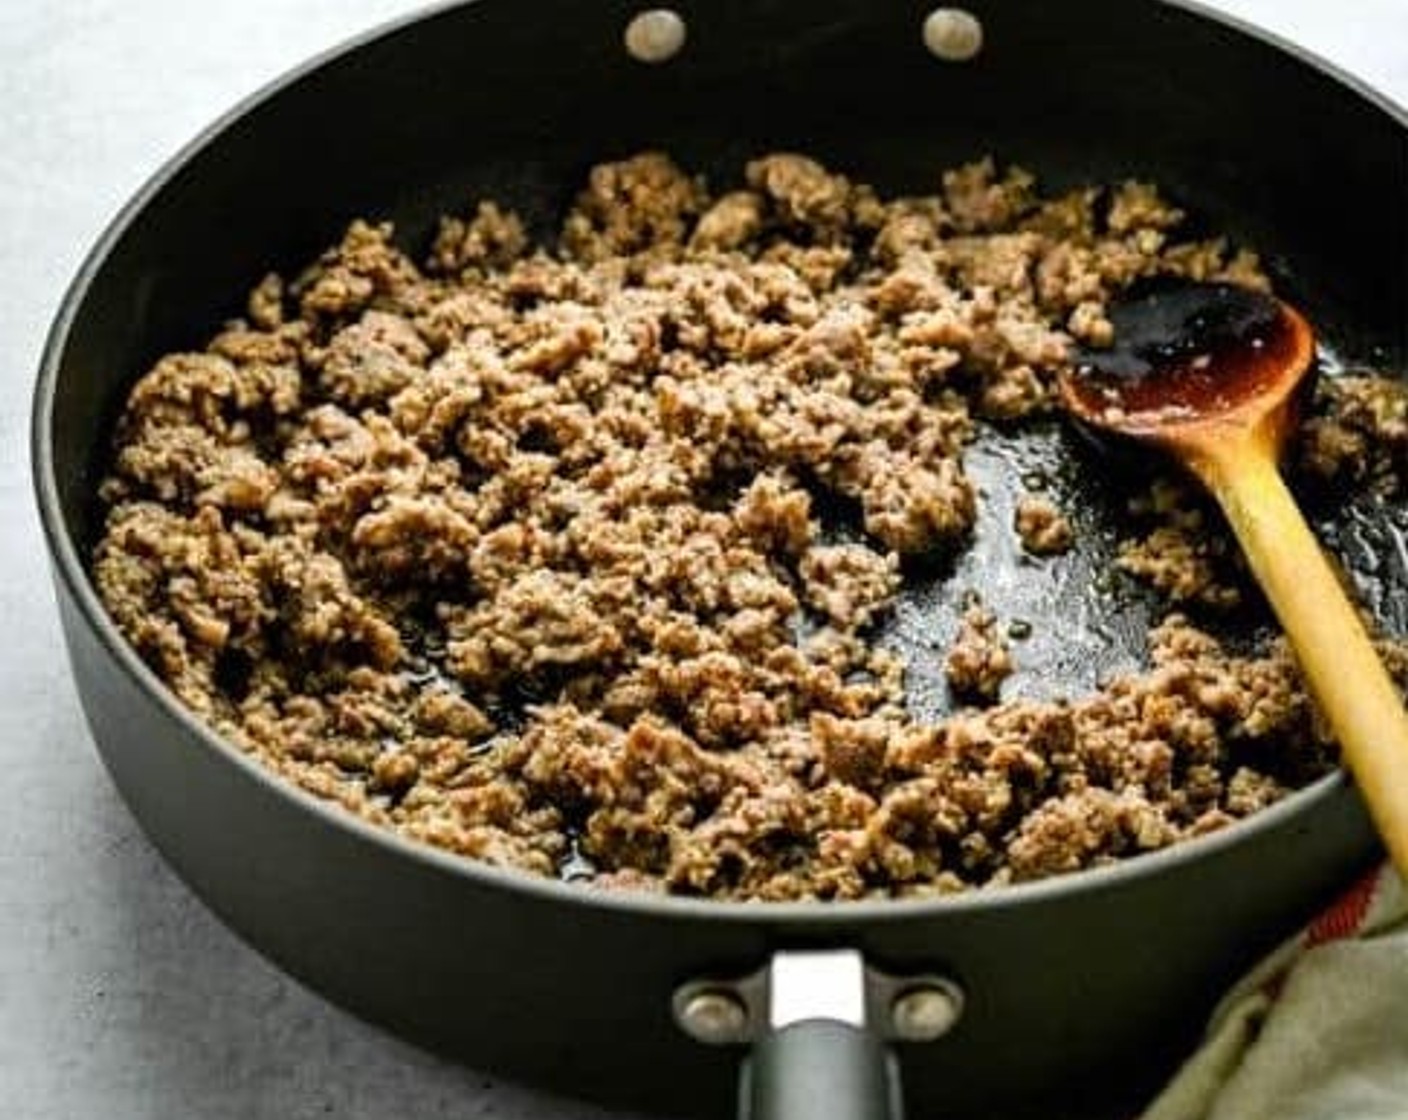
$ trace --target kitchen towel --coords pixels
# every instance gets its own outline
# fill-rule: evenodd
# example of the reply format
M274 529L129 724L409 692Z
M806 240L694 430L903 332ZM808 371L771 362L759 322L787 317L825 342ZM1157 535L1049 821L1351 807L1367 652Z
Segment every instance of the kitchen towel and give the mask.
M1408 898L1396 873L1385 865L1367 874L1315 921L1267 957L1235 986L1215 1011L1203 1043L1140 1120L1405 1120L1408 1116Z

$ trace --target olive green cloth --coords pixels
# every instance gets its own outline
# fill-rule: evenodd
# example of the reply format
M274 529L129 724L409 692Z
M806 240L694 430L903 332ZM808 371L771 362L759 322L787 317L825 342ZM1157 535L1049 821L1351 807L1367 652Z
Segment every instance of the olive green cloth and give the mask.
M1397 874L1383 867L1362 879L1320 918L1265 959L1233 989L1216 1010L1204 1042L1140 1120L1401 1120L1408 1117L1408 900Z

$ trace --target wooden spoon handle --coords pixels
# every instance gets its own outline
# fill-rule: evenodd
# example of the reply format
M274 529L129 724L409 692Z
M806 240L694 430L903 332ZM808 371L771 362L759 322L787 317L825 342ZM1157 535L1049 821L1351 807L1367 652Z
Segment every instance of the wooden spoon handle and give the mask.
M1380 835L1398 871L1408 880L1408 719L1401 696L1379 658L1358 615L1280 475L1269 441L1252 432L1243 442L1235 437L1217 450L1189 457L1189 463L1219 501L1257 578L1295 651L1308 689L1334 733Z

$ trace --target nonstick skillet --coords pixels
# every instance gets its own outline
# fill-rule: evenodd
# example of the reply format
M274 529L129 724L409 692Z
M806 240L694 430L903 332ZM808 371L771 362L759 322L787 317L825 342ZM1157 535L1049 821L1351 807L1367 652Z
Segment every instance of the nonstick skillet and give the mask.
M406 247L422 248L436 216L480 195L507 201L549 230L590 163L657 147L720 181L761 151L799 148L886 192L931 190L937 170L987 152L1032 168L1052 187L1138 176L1156 180L1207 224L1263 249L1284 293L1306 309L1342 358L1402 370L1408 352L1408 124L1401 112L1297 54L1185 5L1143 0L974 4L985 46L968 62L936 59L920 34L928 6L842 0L679 3L688 39L672 59L643 64L622 46L639 4L485 0L443 8L371 36L278 83L201 137L141 191L98 243L59 312L35 397L35 478L71 660L94 737L124 797L169 862L232 927L291 972L350 1009L463 1061L578 1095L673 1114L726 1115L740 1098L752 1116L883 1115L902 1095L911 1115L1072 1117L1140 1101L1189 1044L1225 982L1377 855L1355 793L1335 776L1224 832L1108 869L941 901L781 906L603 894L510 874L407 844L276 781L182 710L108 623L85 572L101 524L96 492L125 390L158 354L202 342L262 272L308 260L356 215L392 217ZM991 436L968 464L986 493L984 519L1000 524L1023 474L1043 469L1078 520L1080 548L1065 564L1029 571L982 529L955 569L918 580L884 637L911 657L913 682L932 677L930 636L952 629L955 588L978 585L997 612L1032 623L1017 691L1068 693L1137 658L1155 605L1105 582L1122 496L1103 462L1057 427L1018 438ZM1365 499L1331 524L1385 628L1404 633L1402 511ZM1228 625L1228 640L1254 641L1266 623L1254 609ZM942 709L945 697L920 689L917 704Z

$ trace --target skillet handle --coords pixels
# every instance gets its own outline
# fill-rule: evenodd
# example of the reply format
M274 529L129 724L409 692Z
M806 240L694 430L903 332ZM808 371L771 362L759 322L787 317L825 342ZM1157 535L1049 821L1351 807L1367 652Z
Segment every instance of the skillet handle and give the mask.
M872 1032L837 1020L810 1019L772 1030L755 1042L750 1056L744 1061L740 1075L739 1120L902 1120L903 1110L898 1064L887 1046Z

